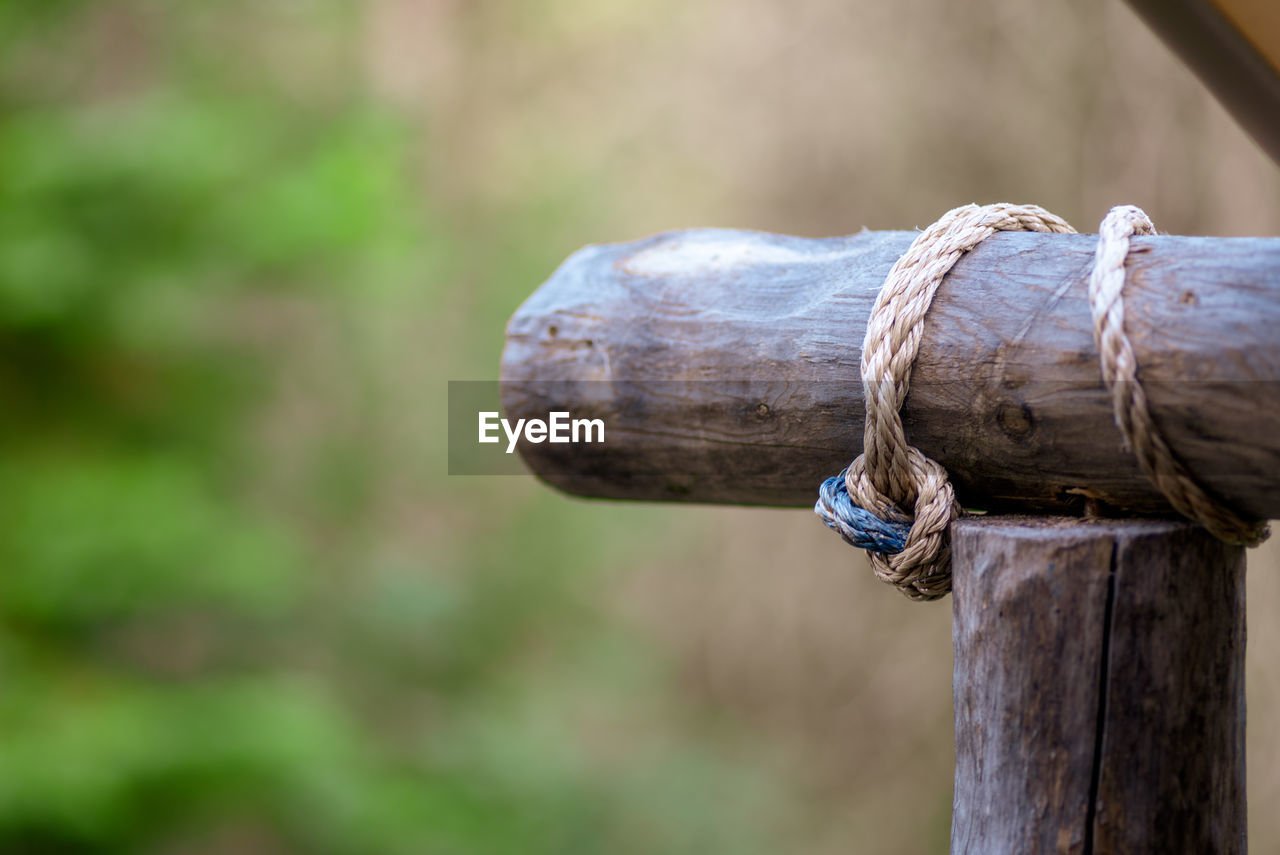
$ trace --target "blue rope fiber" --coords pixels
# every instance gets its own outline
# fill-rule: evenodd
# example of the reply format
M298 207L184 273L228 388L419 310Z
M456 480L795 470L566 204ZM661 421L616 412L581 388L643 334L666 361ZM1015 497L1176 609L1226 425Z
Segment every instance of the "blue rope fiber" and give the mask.
M845 470L838 475L825 479L819 490L819 498L815 506L815 511L827 526L841 535L846 542L858 548L885 554L894 554L902 551L911 527L910 522L887 521L854 504L848 492L845 480Z

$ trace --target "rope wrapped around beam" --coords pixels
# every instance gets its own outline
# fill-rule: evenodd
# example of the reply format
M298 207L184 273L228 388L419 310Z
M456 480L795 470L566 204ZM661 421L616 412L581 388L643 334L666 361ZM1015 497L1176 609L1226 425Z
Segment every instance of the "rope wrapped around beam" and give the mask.
M919 235L891 269L874 304L864 340L860 368L866 404L863 452L841 474L822 483L815 510L825 523L853 545L867 550L874 573L913 599L930 600L945 596L951 586L948 525L962 513L944 468L907 442L899 413L909 391L911 370L919 349L925 316L942 280L959 258L996 231L1076 232L1067 222L1036 205L989 204L954 208ZM1103 378L1112 395L1115 418L1127 448L1134 450L1143 469L1178 511L1226 542L1256 545L1268 535L1265 522L1247 522L1207 494L1178 460L1152 420L1137 375L1136 359L1123 329L1124 264L1131 234L1154 234L1149 218L1135 207L1116 207L1102 224L1090 286L1090 298Z

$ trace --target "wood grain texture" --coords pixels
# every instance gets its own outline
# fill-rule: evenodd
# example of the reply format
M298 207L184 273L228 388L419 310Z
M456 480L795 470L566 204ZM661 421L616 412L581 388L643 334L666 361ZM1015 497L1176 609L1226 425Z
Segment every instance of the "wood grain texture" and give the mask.
M1114 606L1095 830L1095 853L1157 852L1240 853L1246 852L1245 709L1244 661L1245 643L1244 556L1239 548L1229 547L1193 528L1180 525L1178 532L1132 531L1117 539Z
M963 520L953 525L956 769L951 852L996 855L1019 853L1241 853L1245 852L1243 555L1241 548L1225 546L1189 524L1163 521L1097 521L1055 518L987 518Z
M667 233L631 243L588 247L573 256L511 317L502 361L503 399L507 417L544 417L551 408L606 420L606 441L600 445L519 445L528 467L555 487L583 496L793 506L812 505L820 479L836 473L860 452L863 406L858 366L867 316L885 274L915 235L907 232L866 232L848 237L806 239L743 231L698 230ZM1078 510L1086 494L1127 513L1171 513L1122 445L1099 374L1086 291L1095 237L1001 232L962 258L944 281L930 311L903 416L908 439L947 468L965 506L1028 511ZM1248 516L1280 517L1280 239L1231 239L1160 236L1134 239L1126 295L1127 324L1154 416L1174 449L1209 489Z

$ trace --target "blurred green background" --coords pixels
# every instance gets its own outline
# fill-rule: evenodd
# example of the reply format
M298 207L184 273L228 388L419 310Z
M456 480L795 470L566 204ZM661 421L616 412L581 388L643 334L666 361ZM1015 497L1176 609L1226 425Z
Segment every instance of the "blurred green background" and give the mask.
M505 318L579 245L683 226L726 225L812 235L922 226L964 201L1037 201L1088 231L1113 203L1143 204L1164 231L1217 234L1280 234L1280 174L1120 3L771 0L225 0L221 2L10 0L0 17L0 853L910 853L946 851L951 790L949 605L914 605L873 581L863 562L803 511L654 507L568 501L529 479L445 477L445 382L495 376ZM1278 550L1250 556L1250 826L1256 852L1280 846L1280 817L1259 808L1280 796L1280 736L1258 724L1280 712Z

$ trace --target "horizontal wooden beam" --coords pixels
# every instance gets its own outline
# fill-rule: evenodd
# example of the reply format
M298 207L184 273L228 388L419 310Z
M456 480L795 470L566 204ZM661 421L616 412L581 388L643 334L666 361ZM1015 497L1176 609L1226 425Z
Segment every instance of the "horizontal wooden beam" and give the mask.
M554 409L605 420L605 442L596 444L519 443L530 470L560 489L580 496L787 506L811 506L821 479L837 472L860 452L864 410L858 365L868 313L886 273L915 235L908 232L867 232L847 237L808 239L725 229L667 233L629 243L588 247L573 256L511 317L500 371L507 418L544 418ZM930 310L903 415L908 439L947 468L965 507L1034 511L1070 511L1089 498L1118 511L1167 514L1171 510L1123 447L1100 376L1086 295L1095 244L1094 236L999 233L962 258L945 279ZM1125 294L1126 323L1155 419L1178 455L1211 490L1248 516L1280 517L1280 238L1135 237Z

